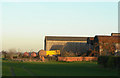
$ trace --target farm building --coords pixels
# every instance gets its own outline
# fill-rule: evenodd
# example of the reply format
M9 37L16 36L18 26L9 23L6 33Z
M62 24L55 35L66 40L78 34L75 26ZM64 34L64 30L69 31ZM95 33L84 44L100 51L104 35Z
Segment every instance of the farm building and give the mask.
M111 36L120 36L120 33L111 33Z
M112 53L120 51L120 36L114 36L116 35L112 36L114 35L110 36L95 36L94 41L94 46L96 50L97 51L98 51L100 55L104 55L102 54L106 55L110 55L110 53L114 52Z
M45 43L44 48L46 51L53 50L60 50L62 52L66 52L64 51L71 52L75 52L80 53L87 52L88 48L89 50L89 45L87 43L87 38L89 37L68 37L54 36L46 36L45 39Z

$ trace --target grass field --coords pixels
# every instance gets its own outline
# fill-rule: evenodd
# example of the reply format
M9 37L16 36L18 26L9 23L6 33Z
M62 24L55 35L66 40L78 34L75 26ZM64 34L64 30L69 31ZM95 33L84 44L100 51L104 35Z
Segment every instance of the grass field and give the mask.
M118 74L117 70L113 69L115 70L111 69L107 69L100 66L95 62L49 62L45 63L39 62L13 62L3 61L2 66L2 75L5 76L118 76Z

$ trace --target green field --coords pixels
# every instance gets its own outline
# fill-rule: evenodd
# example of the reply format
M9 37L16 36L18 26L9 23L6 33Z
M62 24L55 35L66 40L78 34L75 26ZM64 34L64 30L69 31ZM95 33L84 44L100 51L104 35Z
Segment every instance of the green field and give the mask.
M113 69L104 68L100 66L95 62L49 62L45 63L41 62L13 62L3 61L2 66L3 64L2 69L2 75L5 76L118 76L118 74L117 70Z

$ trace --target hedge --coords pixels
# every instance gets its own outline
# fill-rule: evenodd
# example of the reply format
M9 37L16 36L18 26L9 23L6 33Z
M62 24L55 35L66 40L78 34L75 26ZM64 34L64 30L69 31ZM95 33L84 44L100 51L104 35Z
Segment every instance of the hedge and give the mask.
M120 68L120 56L99 56L98 59L98 64L105 66L103 67L116 68Z

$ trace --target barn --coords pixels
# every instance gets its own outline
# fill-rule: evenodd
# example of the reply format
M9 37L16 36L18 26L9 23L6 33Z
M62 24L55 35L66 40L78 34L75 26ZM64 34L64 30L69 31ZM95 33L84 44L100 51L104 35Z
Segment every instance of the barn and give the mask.
M66 52L64 51L71 52L69 51L74 52L81 53L85 52L89 49L89 45L87 43L87 38L89 37L72 37L58 36L45 36L45 41L44 48L46 51L53 50L60 50L62 52Z

